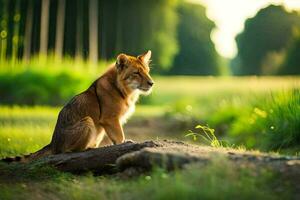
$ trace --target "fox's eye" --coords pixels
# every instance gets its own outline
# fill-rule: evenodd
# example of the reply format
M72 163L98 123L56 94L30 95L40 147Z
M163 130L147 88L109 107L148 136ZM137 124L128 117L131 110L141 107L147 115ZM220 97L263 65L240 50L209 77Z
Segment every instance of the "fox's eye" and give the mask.
M132 73L134 74L132 75L136 76L140 76L140 73L137 71Z

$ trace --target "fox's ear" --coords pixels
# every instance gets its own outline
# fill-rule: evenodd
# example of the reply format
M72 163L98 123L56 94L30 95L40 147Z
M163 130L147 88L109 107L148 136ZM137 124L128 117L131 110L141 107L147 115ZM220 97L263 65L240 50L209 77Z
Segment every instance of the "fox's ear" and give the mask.
M151 58L151 50L148 50L147 52L139 56L138 55L138 59L139 59L145 63L148 64L152 61L150 60Z
M119 54L117 58L116 65L116 66L118 70L122 70L126 65L128 61L128 58L125 54L121 53L123 54Z

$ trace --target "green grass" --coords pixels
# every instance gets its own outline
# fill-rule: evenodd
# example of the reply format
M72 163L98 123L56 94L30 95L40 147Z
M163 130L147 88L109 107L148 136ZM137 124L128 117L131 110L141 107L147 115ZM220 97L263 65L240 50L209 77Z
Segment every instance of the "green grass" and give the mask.
M300 87L300 81L299 77L255 77L257 76L249 77L193 77L179 76L177 77L155 77L154 79L156 84L155 85L152 96L153 96L153 104L165 104L170 102L174 102L174 100L188 99L193 100L199 98L204 102L213 100L217 102L222 102L219 100L226 100L226 98L233 97L239 98L262 94L272 91L285 90L292 87Z
M27 154L37 150L47 144L50 140L55 124L59 108L43 107L20 107L16 106L12 107L5 107L0 107L0 157L11 156L21 154Z
M293 90L283 91L278 93L269 95L262 102L258 102L231 123L228 132L233 141L242 144L246 142L246 146L252 148L254 147L266 150L279 150L287 148L293 148L296 152L300 150L300 89L295 89Z
M11 156L27 154L31 153L41 148L50 142L60 108L61 107L34 106L35 107L13 106L0 106L0 158ZM139 105L136 110L134 117L135 119L162 116L164 113L164 108L157 106Z
M288 199L293 192L287 180L283 179L277 174L266 168L258 168L253 165L241 166L239 167L232 162L221 157L217 157L210 163L205 166L196 164L190 165L187 168L169 173L162 169L158 168L149 173L143 174L139 176L131 178L123 178L119 176L104 176L96 177L91 174L77 176L66 173L62 173L50 168L18 165L8 167L2 164L0 166L0 199L34 199L38 198L45 199L51 198L58 199L178 199L182 200L187 199L270 199ZM9 182L5 181L5 176L10 176Z
M104 62L106 61L100 61L99 63L93 64L86 61L65 57L60 60L55 58L54 55L48 55L47 58L42 56L37 56L30 58L30 62L23 60L0 60L0 73L6 72L15 73L19 73L28 70L40 71L44 71L48 73L59 73L63 71L67 71L72 74L84 73L90 76L97 76L97 73L102 73L105 69L108 64L113 63L113 61Z
M300 88L300 77L220 77L218 78L214 77L157 77L153 78L156 82L153 93L147 101L150 105L166 105L168 113L175 114L192 115L205 122L208 116L218 112L219 110L229 106L233 107L244 106L246 107L252 103L263 99L272 92L284 91L293 88Z
M245 77L241 78L237 77L233 78L226 77L216 78L210 77L206 78L184 77L173 77L169 78L158 78L156 84L160 86L154 91L152 98L152 104L167 105L166 108L165 116L191 122L189 125L191 129L196 125L195 120L199 124L207 124L216 130L216 135L223 140L227 141L233 145L242 145L249 149L257 148L266 151L275 151L287 153L298 154L300 150L300 91L300 79L297 77Z

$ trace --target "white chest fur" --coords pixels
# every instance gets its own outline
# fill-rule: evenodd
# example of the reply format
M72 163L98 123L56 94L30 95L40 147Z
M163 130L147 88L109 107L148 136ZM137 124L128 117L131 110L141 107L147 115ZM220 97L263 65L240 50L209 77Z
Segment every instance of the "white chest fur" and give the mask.
M135 109L135 104L138 99L139 95L139 92L135 92L128 100L127 104L128 106L125 112L122 116L120 120L121 124L125 124L131 115L134 113Z
M127 110L122 116L120 120L121 122L121 124L125 124L132 114L134 113L135 109L135 104L134 104L130 106L129 106Z

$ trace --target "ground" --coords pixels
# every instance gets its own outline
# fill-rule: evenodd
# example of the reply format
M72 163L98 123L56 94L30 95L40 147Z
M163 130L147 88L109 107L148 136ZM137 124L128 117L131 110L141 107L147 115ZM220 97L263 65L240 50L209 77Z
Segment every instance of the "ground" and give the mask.
M50 156L32 163L20 164L15 163L11 164L0 163L0 184L0 191L1 199L92 199L139 199L154 192L148 199L170 199L173 195L174 199L195 199L202 198L227 199L231 198L250 199L299 199L300 159L296 157L281 156L277 154L271 154L220 147L220 148L186 144L181 142L167 141L148 141L144 143L134 143L130 142L119 145L111 146L79 153L70 153L62 155ZM93 170L93 174L88 172Z

